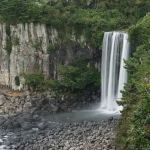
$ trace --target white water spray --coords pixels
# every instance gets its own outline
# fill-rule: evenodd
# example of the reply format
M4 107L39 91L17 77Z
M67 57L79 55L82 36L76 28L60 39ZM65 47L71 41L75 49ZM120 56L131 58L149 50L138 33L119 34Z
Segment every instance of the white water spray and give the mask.
M116 100L120 100L122 96L122 95L119 90L123 90L124 84L125 83L127 82L127 73L125 67L124 69L125 63L124 65L124 60L126 60L129 58L129 54L130 46L128 39L128 35L126 33L122 32L106 32L104 35L102 53L102 59L101 78L101 104L100 109L103 109L109 111L116 111L116 112L122 109L122 107L118 106L116 102Z

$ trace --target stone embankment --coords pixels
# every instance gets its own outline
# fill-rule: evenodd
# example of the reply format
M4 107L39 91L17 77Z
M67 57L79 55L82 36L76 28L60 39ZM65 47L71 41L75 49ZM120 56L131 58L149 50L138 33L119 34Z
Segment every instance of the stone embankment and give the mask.
M0 93L0 115L3 115L8 114L11 116L16 114L17 113L31 112L32 114L32 111L37 111L39 112L40 110L48 112L50 114L52 114L58 112L70 112L74 110L79 110L85 108L91 107L91 106L99 104L100 100L99 98L100 96L100 91L99 89L95 91L86 91L81 93L83 94L73 95L68 95L66 96L62 94L61 96L59 95L60 96L57 95L53 92L35 93L29 93L28 91L24 92L15 92L7 89L5 90L1 90Z

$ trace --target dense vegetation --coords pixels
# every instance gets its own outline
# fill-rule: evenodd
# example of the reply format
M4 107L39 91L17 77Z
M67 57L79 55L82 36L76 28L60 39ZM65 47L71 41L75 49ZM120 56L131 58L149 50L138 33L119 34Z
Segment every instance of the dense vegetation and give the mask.
M87 5L88 0L68 0L68 2L65 0L57 0L59 1L51 0L47 1L43 0L0 0L0 21L9 24L16 24L21 22L24 23L32 22L37 23L43 23L48 25L52 25L60 29L72 30L76 35L81 34L85 35L86 39L90 41L91 45L98 47L101 43L102 35L104 35L100 32L105 31L120 30L128 28L130 25L134 24L149 11L150 4L150 0L94 0Z
M33 73L20 74L25 77L25 84L34 89L41 91L49 88L50 89L54 91L59 91L60 94L65 92L74 93L87 89L91 89L91 87L98 87L99 89L100 83L100 76L98 71L94 69L86 67L86 63L81 63L83 64L78 63L80 64L76 64L73 66L62 66L64 65L59 66L58 71L59 75L60 73L61 78L60 80L44 79L44 77L43 73L38 71Z
M150 13L148 13L140 22L133 26L129 28L129 33L130 39L132 46L136 47L136 51L137 52L133 53L133 57L126 61L126 67L128 71L129 75L129 80L125 87L125 91L122 92L123 96L122 101L118 103L124 106L123 112L122 110L122 115L116 128L118 132L114 142L115 145L119 147L120 150L149 150L150 146L150 28L149 30L150 24Z
M42 23L53 26L66 32L73 32L77 35L83 34L86 38L86 40L90 42L92 46L99 47L103 36L103 31L122 30L127 29L132 47L135 51L130 59L125 63L129 74L129 80L125 87L125 91L122 91L123 95L122 101L118 103L124 106L121 117L117 126L116 127L117 135L114 141L114 145L118 147L121 150L150 150L150 12L150 0L94 0L89 4L87 4L87 0L67 0L56 1L48 0L50 1L38 0L0 0L0 22L9 24L26 23L32 22L37 23ZM60 81L57 80L45 79L41 72L37 72L29 74L25 74L26 84L35 88L43 88L48 87L55 90L74 92L88 88L91 86L97 86L100 81L98 79L98 72L96 72L90 68L75 65L73 66L59 66L59 74L62 76ZM7 43L5 48L10 55L10 53L12 44L8 38ZM55 50L52 46L48 47L48 52L50 53ZM16 76L16 84L19 84L19 78Z

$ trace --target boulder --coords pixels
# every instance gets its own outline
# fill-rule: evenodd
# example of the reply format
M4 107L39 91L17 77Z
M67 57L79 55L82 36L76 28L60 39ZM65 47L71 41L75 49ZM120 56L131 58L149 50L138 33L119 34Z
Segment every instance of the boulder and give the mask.
M34 120L32 121L39 122L44 122L45 120L45 119L38 115L33 115L32 119Z
M31 108L32 105L31 102L26 102L23 107L24 109L28 109Z
M1 126L5 123L6 119L2 116L0 116L0 126Z
M49 125L45 122L42 122L38 124L38 129L41 130L45 130L48 126Z
M7 129L13 129L13 122L11 120L7 120L3 125L4 128Z
M15 97L12 97L11 100L12 103L16 102L15 101Z
M20 121L19 122L21 126L24 130L28 130L32 129L32 125L28 122L22 120Z
M20 104L21 100L20 98L15 98L15 102L16 104Z
M14 122L13 124L14 128L20 128L21 126L19 122Z
M4 111L1 107L0 109L0 115L3 115L4 113Z
M107 121L109 122L113 121L113 117L111 115L108 119L107 117Z
M0 95L0 106L2 106L6 101L6 99L4 95Z
M53 105L55 104L51 104L50 106L52 111L56 112L58 109L59 108Z
M25 100L27 102L31 101L31 97L28 95Z

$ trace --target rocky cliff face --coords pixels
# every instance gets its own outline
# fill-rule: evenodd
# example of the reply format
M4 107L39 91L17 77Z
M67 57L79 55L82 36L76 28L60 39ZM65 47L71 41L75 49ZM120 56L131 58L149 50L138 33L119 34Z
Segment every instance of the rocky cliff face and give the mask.
M59 78L57 71L58 65L70 65L74 62L78 61L89 60L89 62L94 59L93 64L96 68L100 69L100 60L96 60L95 57L98 52L100 55L100 50L95 48L91 48L86 42L82 36L76 38L72 33L70 34L66 33L64 36L63 41L60 37L59 31L54 28L50 26L47 26L43 24L35 24L32 23L28 24L19 24L15 26L7 26L4 24L0 24L0 84L8 86L15 90L24 89L24 78L20 76L20 73L28 73L33 72L37 70L41 70L44 74L46 79L49 77L54 79ZM19 75L20 81L20 86L15 85L15 77ZM7 47L10 47L11 44L11 50L10 57L7 51ZM9 45L7 44L12 43ZM64 41L65 38L65 43Z

